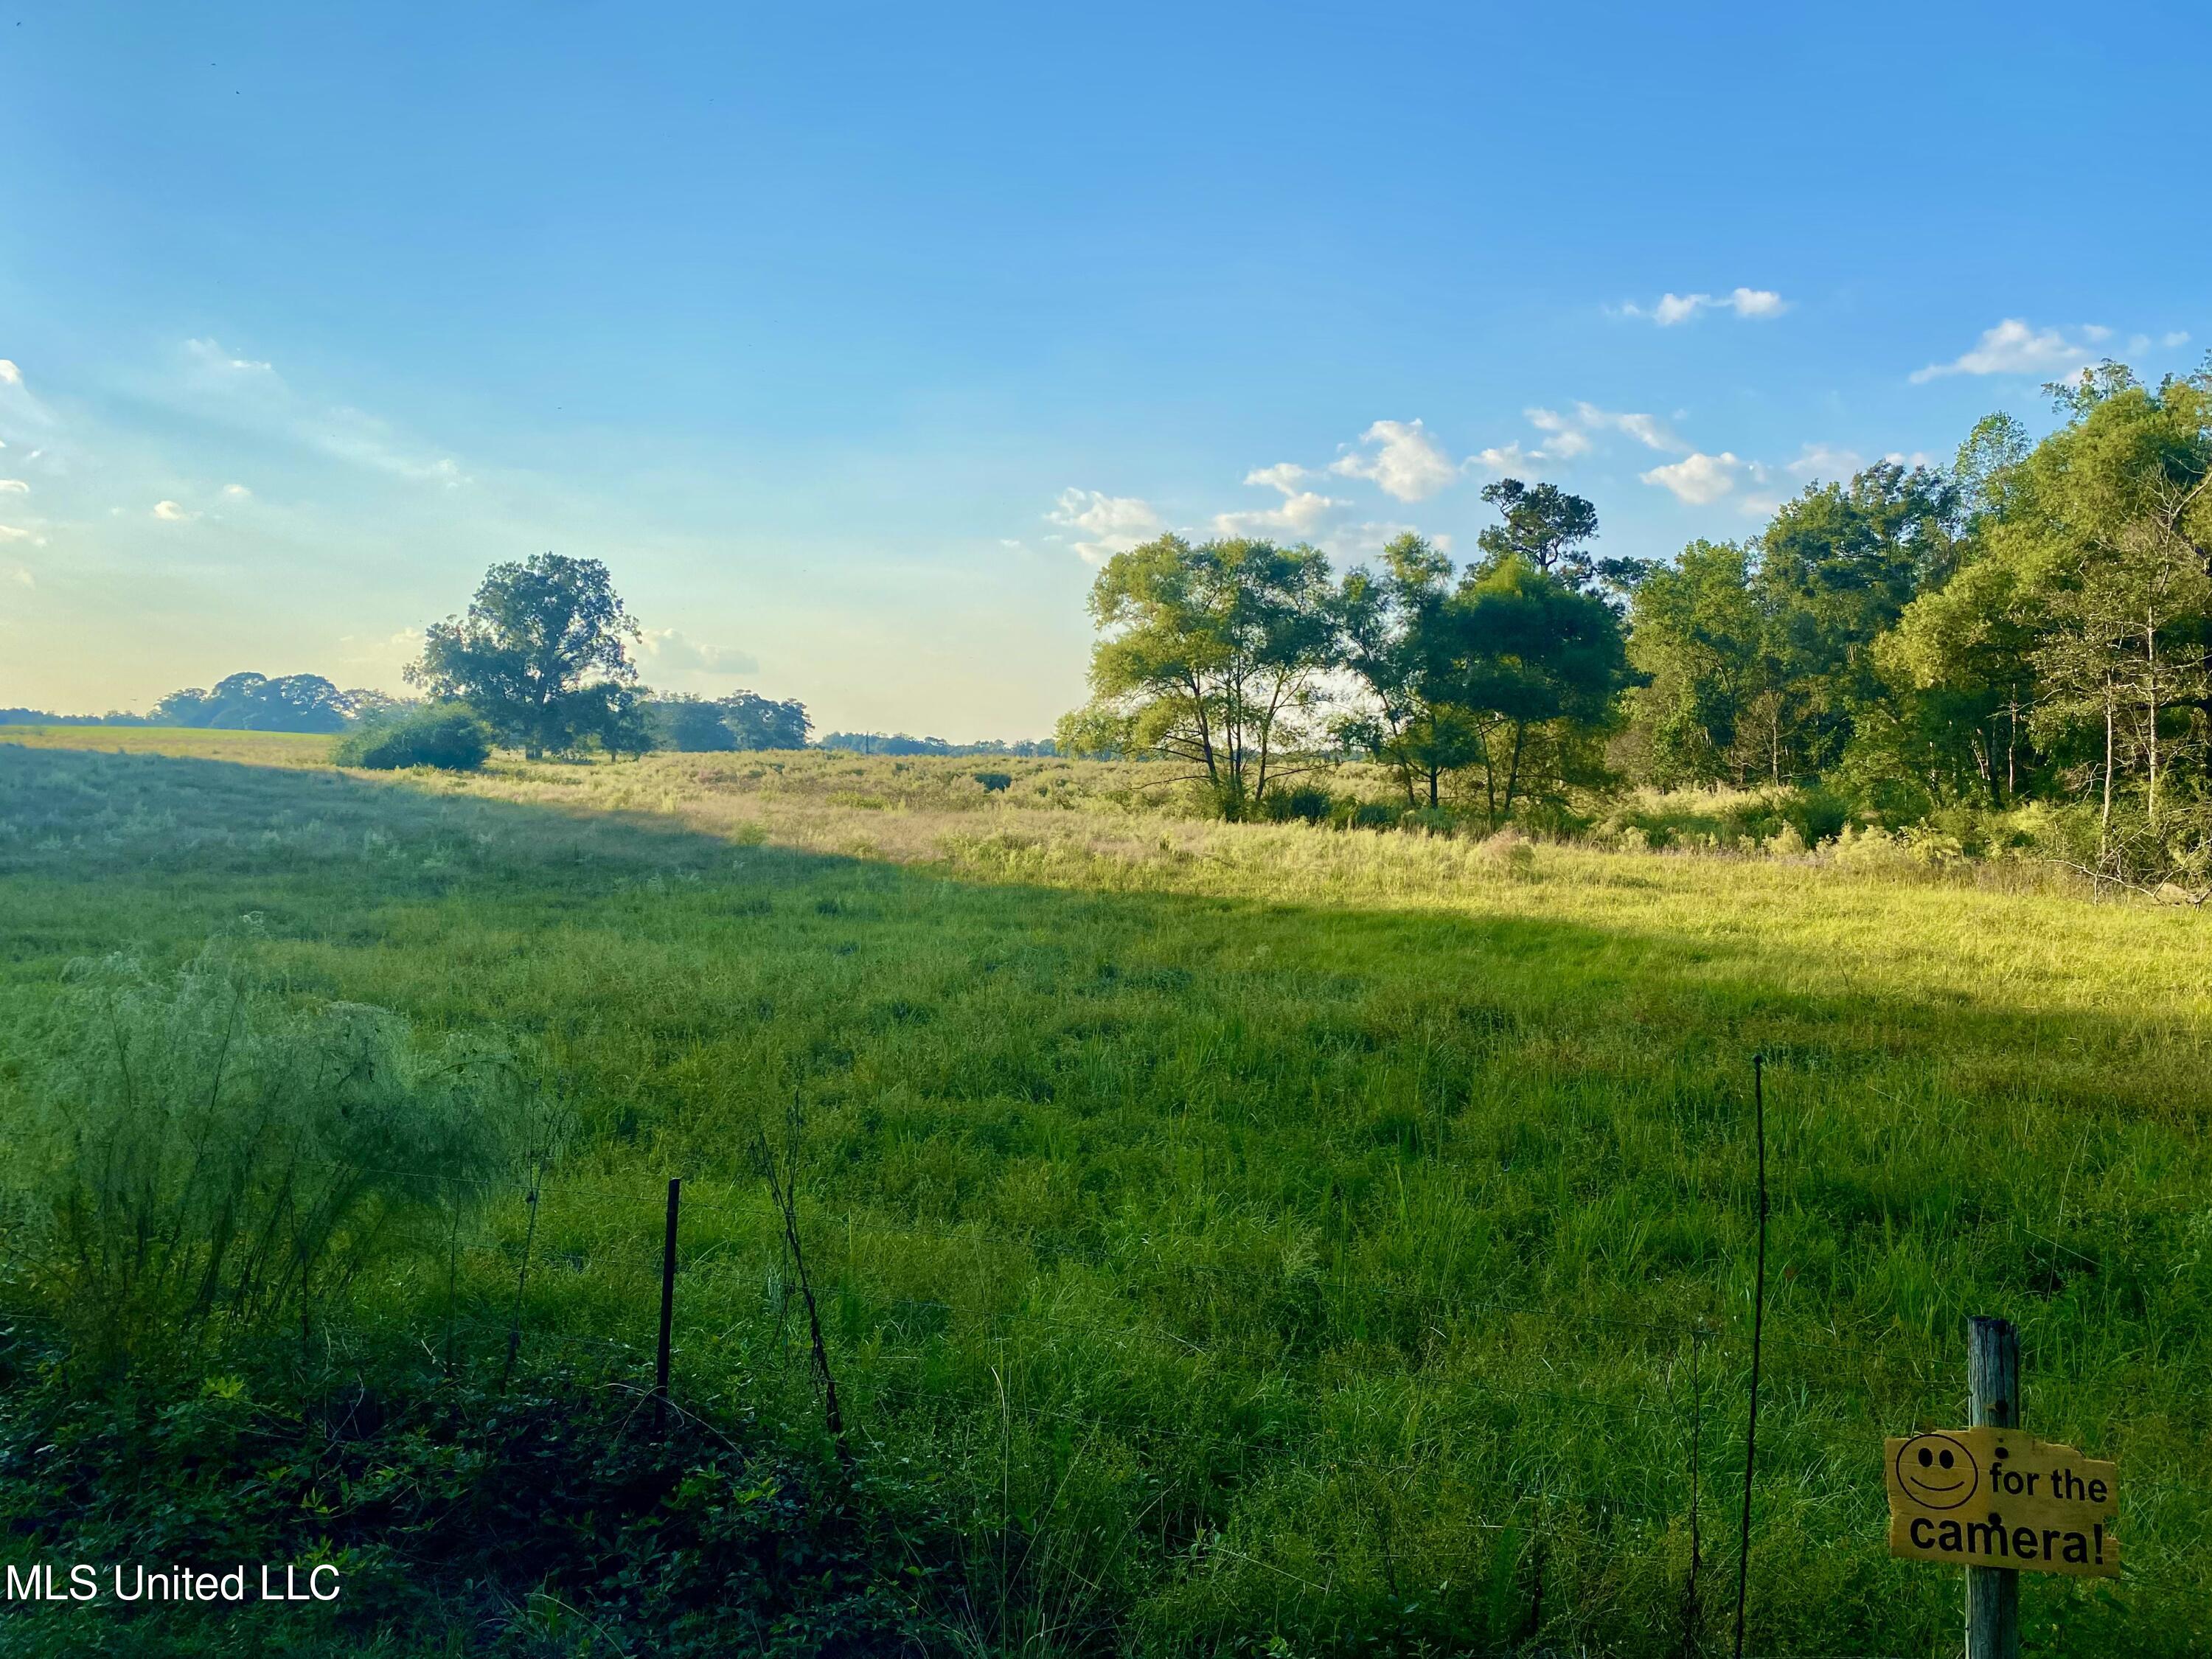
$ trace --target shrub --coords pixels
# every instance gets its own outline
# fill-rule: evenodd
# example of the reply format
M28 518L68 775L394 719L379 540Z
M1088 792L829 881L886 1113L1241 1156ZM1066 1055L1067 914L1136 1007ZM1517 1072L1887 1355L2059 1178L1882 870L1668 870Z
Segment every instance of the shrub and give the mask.
M1328 821L1335 802L1328 791L1316 785L1305 785L1272 793L1267 799L1264 815L1269 822L1303 822L1319 824Z
M453 1045L440 1055L418 1055L397 1016L365 1006L335 1002L309 1012L285 1007L219 943L173 975L153 976L125 957L74 965L42 1036L25 1056L21 1088L9 1121L10 1199L32 1285L88 1350L112 1360L216 1327L240 1332L287 1327L341 1295L356 1275L414 1243L416 1226L471 1207L501 1158L519 1094L514 1069L495 1051Z
M386 771L423 765L457 772L477 769L491 752L491 733L484 723L464 706L447 703L356 731L341 740L333 751L334 764Z
M1009 789L1013 780L1010 773L985 771L973 774L974 781L988 793L1001 793Z
M1817 787L1792 792L1780 805L1780 816L1798 835L1808 848L1838 838L1850 820L1850 805L1842 797Z

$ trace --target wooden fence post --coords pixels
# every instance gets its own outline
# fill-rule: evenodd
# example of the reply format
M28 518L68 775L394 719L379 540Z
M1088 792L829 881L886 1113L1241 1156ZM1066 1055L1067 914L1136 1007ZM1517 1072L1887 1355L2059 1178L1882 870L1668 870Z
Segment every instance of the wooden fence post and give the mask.
M2015 1327L2002 1318L1977 1316L1970 1319L1968 1360L1971 1427L2019 1428L2021 1425L2018 1334ZM1972 1566L1966 1567L1966 1659L2019 1659L2018 1571L2011 1569Z
M681 1177L672 1177L668 1182L655 1389L655 1431L665 1431L670 1381L672 1310L677 1259L677 1243Z

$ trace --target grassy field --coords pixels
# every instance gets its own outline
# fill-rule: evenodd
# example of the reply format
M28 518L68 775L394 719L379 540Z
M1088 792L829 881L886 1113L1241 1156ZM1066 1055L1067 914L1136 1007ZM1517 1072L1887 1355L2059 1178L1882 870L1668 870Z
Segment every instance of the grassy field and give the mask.
M750 1411L817 1445L821 1422L774 1211L747 1158L753 1130L804 1103L799 1217L839 1385L863 1458L927 1485L974 1543L973 1593L942 1632L948 1651L1158 1653L1719 1652L1733 1611L1754 1228L1750 1057L1765 1054L1774 1206L1750 1583L1753 1652L1921 1655L1956 1643L1957 1575L1885 1555L1881 1437L1964 1420L1964 1318L2002 1313L2022 1327L2027 1425L2120 1462L2128 1577L2112 1586L2027 1578L2027 1651L2185 1655L2211 1646L2212 1158L2204 1144L2212 924L2190 910L2092 901L2024 867L1690 856L1194 821L1162 810L1144 769L1062 762L690 754L610 767L501 763L476 779L371 778L329 769L326 739L100 728L4 733L0 762L0 1019L32 1017L72 958L121 950L173 964L246 916L261 958L300 994L380 1004L434 1033L495 1035L566 1080L580 1127L539 1209L526 1355L589 1352L641 1375L654 1328L664 1182L686 1177L676 1393L702 1414ZM327 1340L435 1345L452 1316L444 1276L422 1269L368 1285ZM461 1327L495 1358L526 1217L519 1185L463 1249ZM1696 1457L1702 1613L1686 1618Z

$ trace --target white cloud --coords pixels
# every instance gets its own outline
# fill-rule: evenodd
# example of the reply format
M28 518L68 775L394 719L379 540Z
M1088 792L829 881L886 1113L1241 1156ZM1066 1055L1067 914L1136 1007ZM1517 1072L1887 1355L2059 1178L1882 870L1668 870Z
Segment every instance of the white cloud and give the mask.
M237 483L223 485L222 493L227 497L235 500L244 500L252 498L252 492L249 488Z
M1167 526L1152 505L1139 497L1110 497L1101 492L1072 488L1063 490L1053 509L1044 515L1049 522L1083 534L1073 544L1079 556L1088 563L1102 563L1115 554L1133 548L1163 533Z
M179 522L188 520L198 515L186 510L173 500L161 500L152 509L152 516L160 520L169 522Z
M1372 447L1371 453L1343 454L1328 470L1336 475L1369 479L1393 498L1408 502L1426 498L1455 481L1460 472L1417 418L1412 421L1378 420L1370 424L1358 441Z
M1638 475L1643 482L1664 487L1680 500L1690 505L1704 505L1717 500L1735 489L1735 476L1746 465L1731 453L1724 452L1716 456L1696 452L1676 462L1660 465Z
M25 480L0 478L0 493L28 493L30 487Z
M1847 447L1823 443L1806 443L1796 459L1785 464L1785 470L1800 477L1849 478L1864 467L1864 457Z
M1303 469L1286 463L1249 472L1245 483L1275 488L1284 498L1278 507L1218 514L1212 521L1216 534L1232 537L1284 535L1310 540L1351 503L1299 487L1306 475Z
M1723 295L1701 292L1681 295L1668 292L1649 307L1629 302L1620 308L1622 315L1649 319L1663 327L1679 325L1709 310L1729 310L1741 319L1767 319L1781 315L1790 305L1777 291L1740 286Z
M1568 459L1586 452L1592 445L1589 435L1572 423L1569 417L1547 409L1532 408L1524 411L1527 417L1539 430L1546 433L1545 456L1552 459Z
M18 385L22 384L22 374L17 364L10 360L0 358L0 384Z
M734 648L699 644L673 629L644 630L640 642L641 654L647 659L646 666L665 672L719 675L746 674L758 672L758 659L749 653Z
M17 567L13 573L13 579L20 585L26 587L35 588L36 583L33 573L26 568Z
M0 541L28 541L35 539L34 532L27 529L0 524Z
M2160 345L2166 348L2176 348L2188 343L2191 336L2185 331L2173 331L2162 335L2160 341Z
M266 361L252 360L234 356L212 339L194 338L185 341L185 349L198 366L220 373L274 375L273 365Z
M1577 403L1570 412L1534 406L1523 411L1529 422L1545 436L1536 447L1525 447L1519 441L1486 448L1469 459L1468 465L1497 473L1534 471L1570 461L1592 451L1597 434L1619 432L1644 447L1665 453L1681 453L1687 448L1659 418L1647 413L1607 410L1585 401Z
M1779 498L1761 495L1753 495L1741 497L1736 504L1738 511L1749 518L1766 518L1778 511L1782 504Z
M2024 319L2006 319L1983 333L1975 346L1948 363L1928 365L1911 374L1910 381L1917 385L1952 374L2039 374L2062 378L2094 362L2098 355L2092 348L2112 331L2097 325L2085 325L2073 340L2058 328L2033 329Z
M1504 446L1493 446L1484 449L1470 459L1470 464L1499 474L1534 470L1550 458L1541 450L1528 451L1516 440Z
M1665 453L1679 453L1686 447L1655 416L1644 413L1606 411L1585 401L1576 404L1575 420L1583 431L1616 430L1637 440L1645 447ZM1529 410L1529 417L1535 422L1538 414L1550 411Z
M183 344L189 400L196 404L210 398L222 400L234 419L244 420L267 433L344 462L412 481L454 489L474 482L456 459L405 437L386 422L356 408L319 406L296 392L269 362L238 356L212 339L191 338Z

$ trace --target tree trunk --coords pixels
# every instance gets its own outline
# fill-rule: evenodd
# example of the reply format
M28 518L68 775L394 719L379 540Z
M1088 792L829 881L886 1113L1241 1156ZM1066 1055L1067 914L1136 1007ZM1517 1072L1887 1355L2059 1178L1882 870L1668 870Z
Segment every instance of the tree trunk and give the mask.
M2105 697L2106 732L2102 809L2100 821L2100 860L2101 864L2108 854L2113 793L2114 738L2115 712L2112 681L2108 672L2106 679Z
M1504 812L1506 818L1510 820L1517 785L1518 771L1525 740L1526 721L1516 722L1514 750L1507 781L1504 802Z
M2147 737L2148 769L2147 815L2149 827L2154 831L2157 824L2160 776L2159 712L2155 619L2146 615L2146 687L2148 703Z

